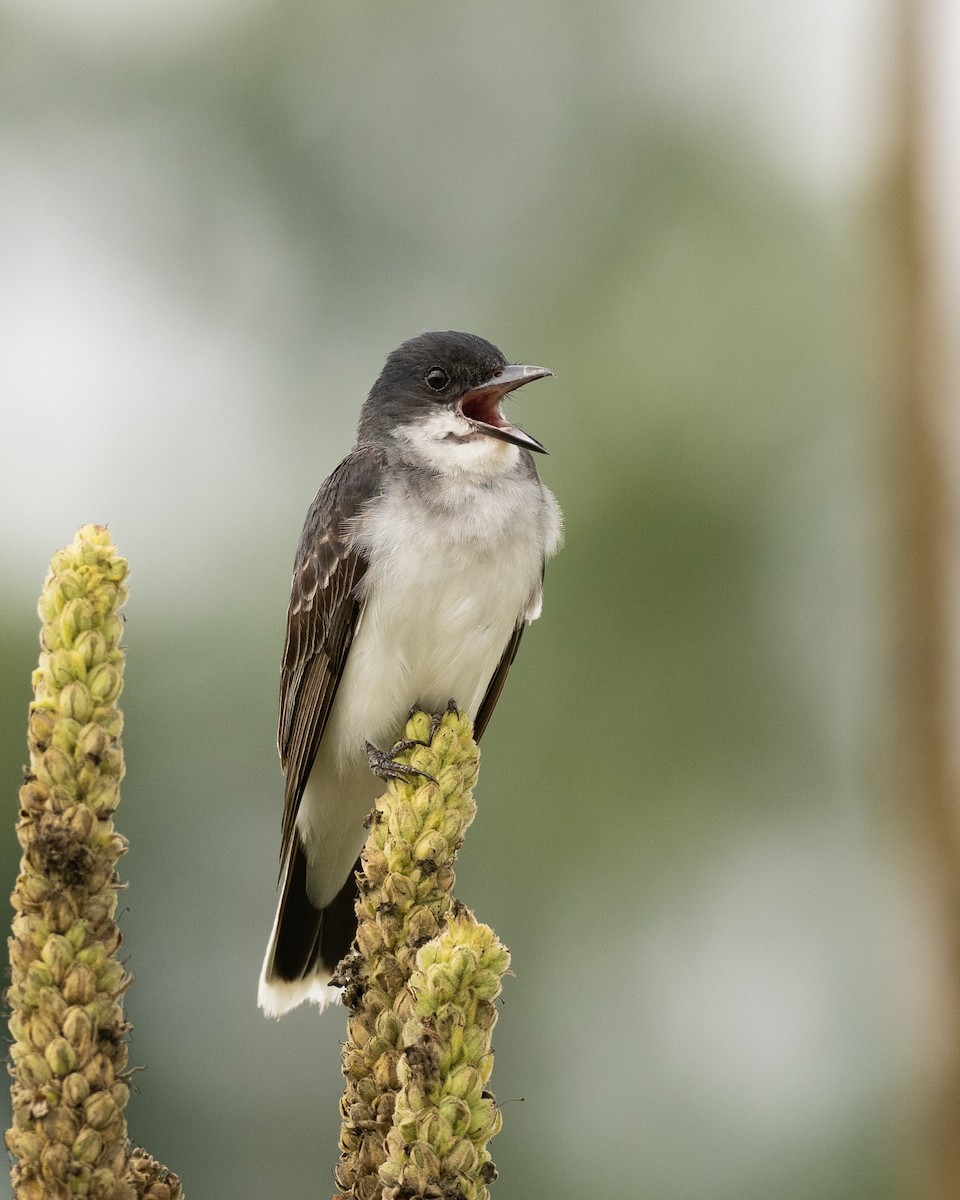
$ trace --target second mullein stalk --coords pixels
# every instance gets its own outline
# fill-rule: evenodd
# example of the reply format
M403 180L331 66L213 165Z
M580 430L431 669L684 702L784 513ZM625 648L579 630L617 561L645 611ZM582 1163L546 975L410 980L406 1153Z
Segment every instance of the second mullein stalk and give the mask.
M491 1033L496 1017L493 1004L510 956L493 934L452 897L454 859L477 809L471 793L477 777L478 753L467 716L451 710L438 723L422 712L412 715L404 733L405 740L427 743L399 757L430 777L390 782L376 807L359 875L358 932L354 950L339 968L350 1016L342 1063L347 1086L342 1101L341 1159L336 1173L343 1200L398 1200L402 1197L460 1195L466 1200L481 1200L496 1173L485 1145L500 1128L500 1113L485 1086L492 1068Z

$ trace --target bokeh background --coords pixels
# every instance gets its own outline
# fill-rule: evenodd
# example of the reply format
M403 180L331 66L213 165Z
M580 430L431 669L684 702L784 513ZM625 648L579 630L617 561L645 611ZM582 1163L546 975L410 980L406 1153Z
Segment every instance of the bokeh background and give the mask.
M664 0L314 5L278 0L7 1L0 10L0 571L2 876L12 886L18 856L13 827L37 630L33 605L50 556L85 521L106 522L133 566L126 629L125 929L137 1088L129 1112L132 1135L180 1173L192 1198L321 1197L333 1193L344 1014L302 1010L271 1023L255 1009L256 978L273 908L282 788L274 743L277 672L292 557L304 513L320 481L348 450L359 406L389 349L424 328L466 328L558 376L523 392L512 411L552 452L541 470L566 511L567 547L548 571L544 619L530 632L485 741L477 820L460 860L457 892L512 948L493 1078L505 1125L494 1145L498 1200L802 1200L882 1200L926 1194L930 1118L951 1050L947 956L907 824L897 592L897 263L888 198L897 157L901 36L893 0ZM960 9L935 3L919 59L928 88L924 118L941 294L958 300Z

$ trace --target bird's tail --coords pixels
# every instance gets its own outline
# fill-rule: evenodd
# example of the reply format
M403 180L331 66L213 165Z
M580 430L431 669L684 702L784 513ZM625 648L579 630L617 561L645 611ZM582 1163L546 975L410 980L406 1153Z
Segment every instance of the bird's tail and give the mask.
M348 951L356 931L355 903L357 892L355 874L352 870L337 896L321 910L311 903L307 893L306 860L296 833L282 875L278 907L259 981L258 1004L268 1016L278 1017L308 999L322 1007L339 997L339 989L330 985L330 979L339 961Z

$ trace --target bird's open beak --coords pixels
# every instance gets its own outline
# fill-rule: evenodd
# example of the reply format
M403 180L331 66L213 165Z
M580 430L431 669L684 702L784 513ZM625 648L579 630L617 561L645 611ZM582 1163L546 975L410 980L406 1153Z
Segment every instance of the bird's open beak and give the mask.
M460 413L482 433L539 453L549 453L540 442L506 420L501 409L501 402L508 393L532 381L553 375L549 369L528 365L508 365L485 384L464 394L458 405Z

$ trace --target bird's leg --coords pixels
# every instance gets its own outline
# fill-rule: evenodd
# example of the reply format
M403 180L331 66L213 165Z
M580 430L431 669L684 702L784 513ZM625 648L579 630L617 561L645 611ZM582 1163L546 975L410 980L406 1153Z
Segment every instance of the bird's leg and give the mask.
M432 782L437 782L434 776L411 765L398 762L395 755L414 746L427 744L416 740L397 742L389 751L382 751L367 742L366 746L369 768L379 778L385 781L389 779L402 780L414 776L420 776Z

